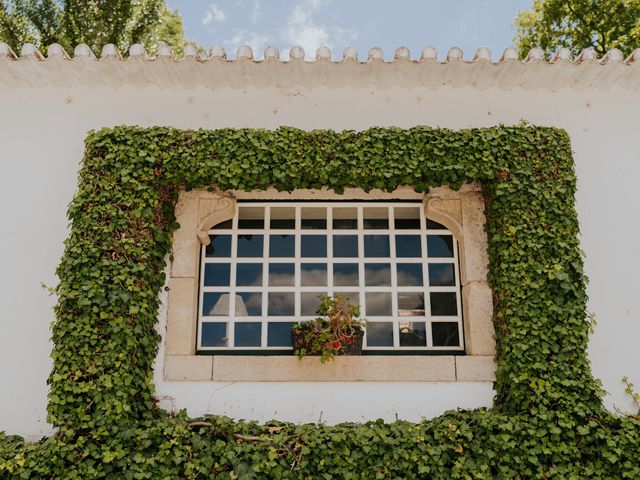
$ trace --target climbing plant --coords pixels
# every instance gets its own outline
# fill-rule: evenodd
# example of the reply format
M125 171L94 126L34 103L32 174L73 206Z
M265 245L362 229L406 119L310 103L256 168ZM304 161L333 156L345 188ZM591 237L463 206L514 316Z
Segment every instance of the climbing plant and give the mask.
M431 128L371 128L362 132L306 131L285 127L276 130L232 129L187 131L168 128L117 127L89 133L76 196L68 208L71 230L58 272L56 320L52 327L54 368L49 378L49 420L59 432L32 445L17 438L0 435L0 478L92 478L351 479L472 478L476 479L591 478L639 478L640 419L610 415L601 405L599 383L592 377L586 353L589 325L585 310L586 294L574 199L576 185L569 136L561 129L521 125L456 131ZM389 190L408 184L420 192L443 184L455 189L470 181L481 182L485 198L490 267L488 279L493 291L497 365L494 408L450 412L430 421L328 425L236 422L224 417L188 418L183 412L173 415L158 408L154 393L151 368L161 338L155 330L165 264L176 225L173 211L180 189L209 188L251 190L273 187L282 190L328 187L339 193L348 187Z

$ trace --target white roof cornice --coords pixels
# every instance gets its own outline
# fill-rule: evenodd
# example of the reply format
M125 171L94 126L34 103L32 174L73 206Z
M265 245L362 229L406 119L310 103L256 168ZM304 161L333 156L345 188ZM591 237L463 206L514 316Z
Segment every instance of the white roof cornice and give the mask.
M541 48L533 48L523 61L518 60L516 49L507 48L496 62L492 62L490 50L479 48L471 61L464 61L462 50L456 47L449 50L440 62L433 46L423 49L419 60L411 60L407 47L396 48L393 61L385 61L381 48L369 49L366 62L359 60L358 53L352 46L345 48L341 60L333 60L328 47L319 47L313 60L308 61L301 46L291 47L289 61L280 60L280 51L274 47L265 48L264 60L256 60L250 46L238 47L237 59L229 60L223 46L214 46L206 56L200 55L195 47L186 47L183 58L177 59L168 47L162 45L154 57L149 56L141 44L131 45L127 59L123 57L114 45L105 45L98 59L87 45L77 45L71 58L59 44L49 45L46 58L31 44L23 44L19 57L5 44L0 42L0 87L34 86L97 87L143 86L154 85L164 88L181 87L232 88L259 87L327 86L332 88L374 86L424 87L435 89L443 86L462 87L537 90L578 89L605 89L615 86L633 90L640 89L640 49L636 49L626 60L618 49L612 49L600 60L592 48L584 50L575 60L568 49L561 48L549 61Z

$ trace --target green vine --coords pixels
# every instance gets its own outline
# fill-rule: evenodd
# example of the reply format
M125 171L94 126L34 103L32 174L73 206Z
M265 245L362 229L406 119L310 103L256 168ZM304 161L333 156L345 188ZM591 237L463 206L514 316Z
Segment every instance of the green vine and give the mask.
M183 131L170 128L119 127L89 133L76 195L69 208L71 231L58 272L56 320L53 326L53 370L49 378L49 419L59 433L32 445L10 436L0 436L0 478L92 479L97 478L138 479L210 478L231 479L404 479L419 478L528 479L639 478L640 420L611 415L601 405L599 383L592 378L586 352L589 329L583 268L578 242L578 222L574 207L575 179L569 138L563 130L523 125L458 131L429 128L372 128L362 132L238 129ZM493 409L449 412L431 421L326 425L255 424L214 417L193 421L181 413L174 417L158 408L152 381L152 365L160 339L154 328L159 306L158 293L165 281L163 271L176 225L173 210L180 188L263 189L272 186L280 190L328 187L340 192L349 187L389 190L408 184L420 192L444 184L456 189L470 181L480 181L485 197L490 267L489 280L494 296L494 320L497 348L496 397Z

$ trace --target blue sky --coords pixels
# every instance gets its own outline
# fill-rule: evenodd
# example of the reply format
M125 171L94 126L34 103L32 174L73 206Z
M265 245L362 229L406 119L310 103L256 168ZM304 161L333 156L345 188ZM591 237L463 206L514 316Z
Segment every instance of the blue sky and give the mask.
M518 12L529 8L533 0L267 0L166 0L170 8L178 8L182 14L187 38L209 48L215 44L223 44L229 56L234 57L238 45L247 44L253 46L255 58L262 58L264 47L271 45L278 47L286 58L288 48L294 45L303 45L308 59L315 58L315 49L323 44L331 48L334 59L341 59L344 47L353 46L358 50L360 59L366 59L369 48L376 46L383 48L387 59L392 58L395 47L406 46L411 50L412 58L418 58L423 47L429 45L436 47L440 59L452 45L463 49L465 58L471 58L478 47L488 47L496 60L506 47L512 46L514 33L512 23Z

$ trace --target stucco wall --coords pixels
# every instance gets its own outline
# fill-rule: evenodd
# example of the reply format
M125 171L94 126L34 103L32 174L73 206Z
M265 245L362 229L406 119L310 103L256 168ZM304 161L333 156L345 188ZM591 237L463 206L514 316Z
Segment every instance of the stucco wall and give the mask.
M620 379L626 374L640 386L640 349L636 348L640 334L640 264L636 246L640 231L636 203L637 182L640 177L640 151L638 147L640 94L616 88L608 92L545 91L535 92L441 88L435 91L421 88L280 90L276 89L162 90L155 87L108 89L4 88L0 88L0 156L1 160L0 287L0 430L36 437L51 431L46 422L46 379L51 367L49 335L54 300L40 284L56 285L55 272L67 233L66 207L73 194L87 130L120 124L169 125L184 128L254 127L273 128L282 124L302 128L363 129L372 125L409 127L420 124L456 128L516 123L521 120L568 129L573 141L579 185L577 201L589 279L590 309L599 321L589 349L595 375L603 380L608 408L632 409ZM157 391L166 407L187 408L193 416L206 411L244 418L331 422L377 418L418 420L457 407L490 406L493 394L490 383L447 384L229 383L165 382L156 374Z

